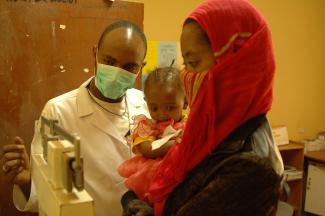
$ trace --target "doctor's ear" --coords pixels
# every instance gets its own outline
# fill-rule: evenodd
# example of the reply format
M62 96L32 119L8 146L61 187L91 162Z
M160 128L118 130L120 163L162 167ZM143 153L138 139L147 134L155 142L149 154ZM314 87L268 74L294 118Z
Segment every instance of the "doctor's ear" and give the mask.
M145 62L144 60L141 66L141 73L142 71L142 70L145 66L147 64L146 60Z
M94 74L96 74L97 66L97 60L95 59L97 59L96 55L97 57L97 50L98 52L97 45L94 45L93 48L94 63Z
M143 71L142 71L146 64L146 61L144 61L141 66L140 70L138 72L138 77L141 73L142 76Z
M93 48L93 54L96 60L97 50L97 45L94 45Z

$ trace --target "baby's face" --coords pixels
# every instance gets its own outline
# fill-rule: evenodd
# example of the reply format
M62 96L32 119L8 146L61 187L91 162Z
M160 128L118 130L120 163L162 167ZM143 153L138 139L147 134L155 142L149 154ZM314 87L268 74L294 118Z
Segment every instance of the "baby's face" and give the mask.
M183 92L178 88L172 85L165 85L160 84L156 85L151 85L149 89L145 93L146 100L148 105L149 111L152 119L156 120L158 122L166 121L172 119L176 122L180 121L182 117L182 111L184 107L185 99Z

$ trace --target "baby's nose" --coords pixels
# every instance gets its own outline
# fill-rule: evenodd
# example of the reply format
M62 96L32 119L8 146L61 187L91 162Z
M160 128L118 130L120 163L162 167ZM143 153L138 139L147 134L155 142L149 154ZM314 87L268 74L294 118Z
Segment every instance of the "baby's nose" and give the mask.
M170 116L165 112L160 112L158 116L158 120L159 122L166 121L170 119Z

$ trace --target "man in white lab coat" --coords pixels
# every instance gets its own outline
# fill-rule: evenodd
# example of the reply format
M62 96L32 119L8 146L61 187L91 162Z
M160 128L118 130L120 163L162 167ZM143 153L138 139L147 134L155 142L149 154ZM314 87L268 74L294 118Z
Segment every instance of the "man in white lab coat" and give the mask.
M131 158L131 152L125 141L125 135L130 131L131 117L138 114L148 114L144 97L141 91L132 88L136 78L142 69L146 50L146 39L142 31L135 25L127 21L119 21L107 27L100 39L98 45L94 50L94 57L96 61L95 76L83 83L79 88L48 101L43 110L42 115L51 119L57 119L60 125L67 130L78 134L81 138L82 144L81 148L84 165L85 188L95 201L95 212L97 216L122 215L120 200L121 196L126 190L123 183L123 179L117 173L118 166L125 160ZM22 211L37 211L37 197L34 186L31 180L31 172L29 160L22 140L17 137L14 144L4 146L4 156L5 162L2 168L8 175L12 176L14 187L13 195L16 207ZM36 123L35 132L31 147L31 154L42 153L40 130L40 124Z

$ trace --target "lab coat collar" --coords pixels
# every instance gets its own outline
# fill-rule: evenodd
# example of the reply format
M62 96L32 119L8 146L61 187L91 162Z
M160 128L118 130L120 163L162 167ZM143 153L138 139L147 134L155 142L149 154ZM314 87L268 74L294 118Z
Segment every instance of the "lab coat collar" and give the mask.
M89 115L93 113L94 111L92 105L90 96L88 92L87 87L91 81L94 77L91 77L79 87L76 100L77 102L77 108L79 117L84 117ZM139 90L133 89L129 89L126 93L127 102L129 107L130 116L134 115L133 114L133 109L136 108L140 108L144 106L145 106L145 102L143 99L143 94L141 94Z
M77 110L79 118L89 117L93 125L107 134L114 137L124 143L125 143L125 138L119 135L117 128L113 126L114 124L106 115L102 115L98 112L94 112L94 106L96 106L88 92L87 87L93 78L93 76L79 87L76 100L77 106ZM141 112L147 109L143 109L146 105L143 97L143 93L136 89L129 89L126 93L127 102L129 114L130 117L137 113ZM132 121L132 119L129 120ZM126 144L125 145L127 148Z
M109 135L115 137L115 138L123 143L125 143L125 137L122 137L117 129L114 125L114 124L108 116L100 114L101 113L95 112L90 116L92 124L100 130Z
M91 77L78 88L77 99L76 97L77 109L79 117L84 117L93 113L93 110L90 96L88 92L87 87L93 78L94 77Z

